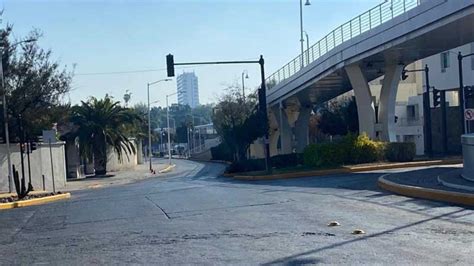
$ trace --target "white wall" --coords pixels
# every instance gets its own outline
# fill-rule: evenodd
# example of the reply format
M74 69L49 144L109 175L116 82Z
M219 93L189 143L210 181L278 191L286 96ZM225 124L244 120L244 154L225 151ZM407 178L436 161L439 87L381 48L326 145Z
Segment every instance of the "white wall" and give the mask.
M109 148L108 152L107 165L107 171L118 171L128 169L132 169L136 166L138 165L138 151L137 146L134 140L132 142L136 152L134 153L129 154L123 150L121 160L120 160L118 155L115 151L115 150Z
M398 118L395 128L394 127L397 137L397 141L411 141L415 143L416 147L416 155L424 155L424 142L423 119L423 98L421 95L409 97L408 101L403 103L398 103L396 107L395 114ZM408 105L414 106L417 113L415 121L408 119L407 110Z
M459 88L459 71L457 55L459 51L464 55L474 53L474 43L466 45L450 50L449 55L449 67L445 69L445 72L442 71L441 62L441 55L439 54L426 58L422 60L423 65L428 64L430 71L430 86L433 86L437 89L443 90L448 89L454 89ZM463 69L464 85L474 85L474 57L467 57L463 59ZM423 80L423 84L427 84L424 78Z
M35 190L43 190L43 182L42 175L45 175L45 184L46 190L51 191L53 186L52 181L51 161L49 145L47 144L39 144L37 149L30 154L31 170L31 178L32 184ZM65 150L65 142L59 142L51 145L52 157L54 173L54 177L56 190L60 190L64 188L66 184L66 173ZM0 191L8 191L8 187L9 183L8 178L8 170L6 146L5 144L0 144ZM12 163L18 171L21 179L21 170L19 145L16 142L10 145ZM25 178L28 182L28 163L26 154L24 154Z

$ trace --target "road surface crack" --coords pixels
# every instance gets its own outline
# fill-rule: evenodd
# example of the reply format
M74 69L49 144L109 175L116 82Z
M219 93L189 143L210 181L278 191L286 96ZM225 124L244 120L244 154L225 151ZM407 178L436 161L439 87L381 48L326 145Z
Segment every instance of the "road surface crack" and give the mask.
M171 218L162 207L161 207L155 202L147 196L144 197L148 200L161 211L168 220L171 220Z

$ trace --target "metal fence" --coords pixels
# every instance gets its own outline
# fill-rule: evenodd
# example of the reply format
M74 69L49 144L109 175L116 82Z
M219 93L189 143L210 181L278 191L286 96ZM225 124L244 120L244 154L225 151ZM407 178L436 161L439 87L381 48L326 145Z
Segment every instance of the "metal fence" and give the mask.
M420 5L420 0L387 0L384 2L335 29L304 52L303 55L299 55L267 78L267 88L270 88L276 85L282 81L290 77L307 65L324 55L339 45L359 35L384 23Z

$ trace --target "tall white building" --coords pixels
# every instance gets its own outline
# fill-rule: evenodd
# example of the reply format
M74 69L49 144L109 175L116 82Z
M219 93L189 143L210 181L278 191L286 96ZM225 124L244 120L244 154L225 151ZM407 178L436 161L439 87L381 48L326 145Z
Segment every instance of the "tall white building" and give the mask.
M194 72L184 72L177 77L177 89L178 103L184 105L188 105L193 108L199 105L199 96L198 79Z

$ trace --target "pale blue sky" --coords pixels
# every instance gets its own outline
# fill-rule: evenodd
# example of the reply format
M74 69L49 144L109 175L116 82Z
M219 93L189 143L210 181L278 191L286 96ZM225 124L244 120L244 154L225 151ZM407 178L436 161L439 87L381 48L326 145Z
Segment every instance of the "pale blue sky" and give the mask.
M146 101L146 83L166 77L166 71L161 71L127 74L87 75L91 73L165 69L165 55L171 53L175 55L175 62L194 61L238 60L258 59L260 53L265 56L267 76L299 54L299 0L291 0L119 0L1 0L4 13L3 23L13 23L17 38L38 27L44 34L40 46L53 49L53 57L69 67L77 63L73 86L69 98L73 104L91 95L101 97L108 93L121 100L126 88L132 92L132 104ZM304 7L304 24L312 44L336 27L384 0L311 0L312 5ZM260 82L258 65L221 66L190 67L184 70L195 71L199 78L200 96L201 103L214 102L226 84L240 83L241 72L247 68L250 77L245 86L255 88ZM151 94L152 101L159 100L164 104L164 95L175 92L177 84L173 81L153 87ZM184 69L176 69L179 74Z

